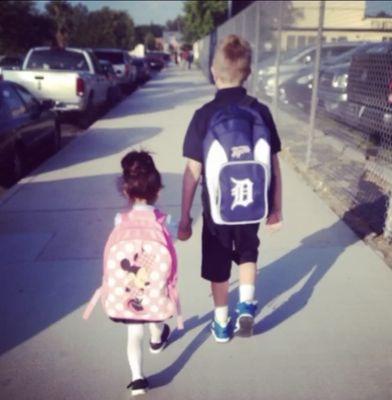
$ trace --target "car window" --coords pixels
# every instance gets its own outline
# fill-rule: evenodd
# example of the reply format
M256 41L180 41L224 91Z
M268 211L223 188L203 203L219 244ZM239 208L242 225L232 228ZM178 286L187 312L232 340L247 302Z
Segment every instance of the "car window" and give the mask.
M355 46L352 47L346 46L342 47L332 47L330 50L330 55L328 56L339 56L349 51L353 48L355 48Z
M316 51L315 50L311 50L299 58L297 62L305 64L310 63L314 61Z
M383 43L378 43L373 45L369 47L366 51L367 54L386 54L390 52L392 47L390 43L386 42L381 42Z
M110 62L112 64L123 64L125 63L123 53L119 51L117 52L95 50L94 52L97 58L101 60L105 60Z
M21 59L14 57L4 57L4 58L0 60L0 66L21 66L22 62Z
M15 88L17 92L20 96L25 104L28 110L30 110L37 107L39 104L37 100L25 89L22 87L18 85L15 85Z
M4 101L7 105L11 115L14 119L26 113L27 111L25 106L21 99L17 94L12 87L8 86L4 86L6 87L1 88L1 95L2 101Z
M95 72L103 74L104 73L104 69L99 62L99 60L93 52L88 52L89 55L93 64Z
M27 69L54 70L88 71L89 70L87 62L83 53L61 49L51 49L49 50L34 50L29 58L27 65Z

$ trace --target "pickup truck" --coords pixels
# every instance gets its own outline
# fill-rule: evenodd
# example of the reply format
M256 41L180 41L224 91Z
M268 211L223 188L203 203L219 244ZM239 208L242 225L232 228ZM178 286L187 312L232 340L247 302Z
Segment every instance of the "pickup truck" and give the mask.
M23 86L39 99L52 99L55 103L55 110L61 112L78 112L82 117L83 125L88 125L94 114L96 108L108 102L110 95L110 83L93 52L88 49L64 48L37 47L30 50L26 56L21 70L15 71L4 70L0 72L4 80L13 81Z

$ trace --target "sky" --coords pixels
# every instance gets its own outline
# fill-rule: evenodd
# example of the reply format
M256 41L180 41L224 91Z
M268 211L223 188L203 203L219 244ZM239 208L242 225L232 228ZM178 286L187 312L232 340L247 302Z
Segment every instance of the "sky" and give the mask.
M132 0L130 1L97 1L93 0L89 1L76 0L72 0L71 3L82 3L87 6L89 10L96 10L101 8L104 6L108 6L113 9L123 10L128 11L129 14L133 19L136 25L144 24L148 24L152 22L159 24L165 24L168 19L173 19L178 15L182 13L183 5L183 1L181 0L163 1L165 0L145 1ZM392 1L388 0L381 1L371 0L366 1L366 15L374 15L381 11L385 11L392 14ZM37 1L39 8L43 9L46 1Z
M389 1L377 1L371 0L373 1L366 1L366 11L367 15L372 15L376 14L381 11L384 11L390 14L392 14L392 1L388 0Z
M178 0L166 1L162 0L148 1L139 1L135 0L129 1L82 1L78 0L76 1L70 1L70 3L81 3L87 6L90 11L93 11L101 8L107 6L113 9L128 11L129 15L133 18L135 25L148 24L152 22L159 24L165 24L168 19L175 19L178 15L182 13L183 5L183 0ZM43 9L46 1L36 1L39 8Z

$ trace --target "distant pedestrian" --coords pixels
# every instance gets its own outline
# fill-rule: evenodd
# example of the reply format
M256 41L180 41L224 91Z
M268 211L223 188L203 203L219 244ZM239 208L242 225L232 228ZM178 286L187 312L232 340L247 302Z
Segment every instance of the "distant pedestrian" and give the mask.
M162 186L161 177L150 154L144 151L132 151L121 160L122 174L119 183L119 188L129 201L130 207L126 212L116 215L114 228L105 247L103 284L97 291L86 310L83 318L87 319L97 300L101 295L104 308L110 319L127 325L128 335L127 354L132 376L131 382L128 386L132 395L144 394L150 386L142 370L144 325L148 325L150 336L149 348L152 354L161 352L168 343L171 329L164 321L177 313L179 329L183 329L176 286L177 280L177 269L176 254L167 222L167 217L154 207Z
M187 67L188 62L189 52L187 49L181 51L181 68L185 70Z
M183 147L183 155L188 159L183 179L182 213L178 234L179 240L186 240L192 235L191 218L191 209L197 185L202 175L203 228L202 233L202 277L210 282L215 308L211 329L216 342L228 342L234 334L240 336L249 336L253 334L253 327L257 304L255 289L259 240L258 236L259 222L264 219L271 229L279 229L282 221L281 204L281 180L279 163L277 155L281 148L280 140L268 107L247 94L242 86L251 72L251 49L249 43L237 36L231 35L221 41L215 54L211 70L218 90L214 99L196 111L188 128ZM229 317L228 292L232 260L239 264L239 301L236 308L236 320L234 325Z
M194 59L193 52L191 51L189 51L187 60L188 64L188 69L190 70Z

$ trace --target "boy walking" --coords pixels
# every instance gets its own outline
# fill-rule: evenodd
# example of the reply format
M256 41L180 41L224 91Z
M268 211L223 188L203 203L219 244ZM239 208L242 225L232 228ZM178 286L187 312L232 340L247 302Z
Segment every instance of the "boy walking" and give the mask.
M235 35L228 35L218 46L211 69L217 90L214 100L206 104L195 112L187 131L183 147L183 156L188 158L183 178L182 210L178 234L179 240L188 240L192 233L191 224L191 209L195 192L199 181L202 176L203 229L202 234L202 277L210 281L215 309L211 330L217 342L228 342L233 334L244 337L252 336L254 318L257 307L255 296L255 287L259 241L258 234L260 216L267 207L259 206L258 217L244 221L238 216L246 210L249 204L256 206L255 197L259 196L261 201L268 196L268 214L265 215L267 224L273 230L279 228L282 220L281 207L281 177L277 154L282 148L269 108L248 95L242 86L251 72L251 49L249 43ZM268 148L268 163L270 167L270 173L258 165L251 170L260 176L255 185L248 179L238 180L228 177L225 191L220 187L219 196L214 193L214 185L209 183L206 171L214 175L216 168L208 166L206 160L206 149L209 133L212 129L212 120L217 127L217 115L226 109L229 114L233 108L240 117L251 115L254 121L261 121L258 126L267 131L268 144L257 148ZM232 261L239 265L239 301L236 308L236 319L234 328L229 316L228 303L229 281ZM220 132L227 126L237 124L239 128L237 136L254 135L250 142L254 144L255 130L242 122L221 123ZM252 145L235 145L228 153L233 160L249 155ZM233 198L226 210L222 210L225 195ZM262 182L266 183L265 197L258 186L262 186ZM214 200L218 196L220 201L219 208L215 208ZM240 168L246 168L251 161L243 161ZM247 183L240 194L236 189L240 189L240 183ZM250 130L249 135L240 130L243 125L245 130ZM230 222L223 220L235 216ZM218 133L211 134L213 139L217 137ZM214 156L215 160L220 157Z

